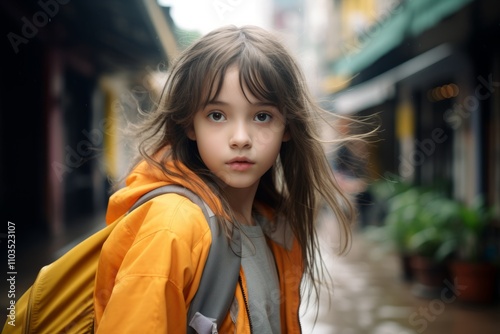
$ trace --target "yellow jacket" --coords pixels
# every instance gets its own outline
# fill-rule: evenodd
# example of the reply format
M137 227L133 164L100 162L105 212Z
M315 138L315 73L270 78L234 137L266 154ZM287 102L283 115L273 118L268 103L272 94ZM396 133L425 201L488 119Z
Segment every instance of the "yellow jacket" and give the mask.
M135 210L122 220L109 237L103 247L97 273L94 298L97 334L121 333L146 333L150 334L185 333L189 304L197 290L211 243L210 229L199 207L188 199L176 194L165 194L152 199ZM106 219L108 224L123 216L136 200L145 193L162 185L179 184L200 195L211 207L214 212L221 212L220 203L211 192L196 185L201 183L199 178L185 167L179 166L189 177L167 177L157 169L143 162L128 176L125 187L110 197ZM301 253L295 238L284 238L285 233L274 233L280 237L267 238L274 255L280 280L281 326L283 333L300 333L299 308L300 301L299 288L303 272ZM235 290L235 300L218 333L250 333L250 326L243 294L247 295L245 275L240 271L242 286L238 285ZM271 211L261 206L257 209L270 219ZM179 171L171 162L167 168Z

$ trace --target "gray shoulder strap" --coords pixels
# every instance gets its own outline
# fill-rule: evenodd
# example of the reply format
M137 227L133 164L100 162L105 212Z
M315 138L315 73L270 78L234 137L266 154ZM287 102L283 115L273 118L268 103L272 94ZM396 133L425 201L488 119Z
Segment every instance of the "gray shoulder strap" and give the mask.
M200 207L208 222L210 217L214 216L214 214L208 205L197 195L188 189L184 187L176 185L165 185L167 186L162 186L151 191L150 191L139 198L129 210L128 212L132 211L138 207L156 196L168 193L174 193L185 196Z
M209 319L214 322L219 328L229 311L234 295L238 280L241 261L239 254L241 254L241 242L239 230L233 228L231 242L225 235L219 226L216 218L213 212L210 208L201 198L191 191L181 186L173 185L168 185L160 187L149 192L144 195L131 207L130 212L147 201L159 195L169 193L175 193L186 197L199 206L203 212L211 230L212 237L212 241L208 257L203 272L199 287L196 294L191 302L187 317L188 323L188 333L196 333L195 329L200 322L195 319Z

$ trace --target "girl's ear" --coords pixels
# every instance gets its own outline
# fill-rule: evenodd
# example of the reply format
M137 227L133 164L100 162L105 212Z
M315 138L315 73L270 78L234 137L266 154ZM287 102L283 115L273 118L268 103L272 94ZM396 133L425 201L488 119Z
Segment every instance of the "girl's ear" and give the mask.
M186 134L188 138L194 141L196 141L196 135L194 129L194 127L192 126L190 127L186 130Z
M285 131L282 138L282 142L286 142L290 140L291 138L290 132L287 130L285 130Z

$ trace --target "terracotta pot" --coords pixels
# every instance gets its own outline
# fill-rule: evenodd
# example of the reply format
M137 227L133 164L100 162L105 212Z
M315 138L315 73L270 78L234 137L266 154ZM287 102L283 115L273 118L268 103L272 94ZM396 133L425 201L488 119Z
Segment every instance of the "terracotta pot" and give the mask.
M444 282L447 277L447 269L445 264L436 262L431 259L421 256L412 256L410 260L410 264L416 281L424 286L434 288L439 288L443 286Z
M456 296L461 301L477 303L488 303L493 301L495 297L496 267L490 263L477 263L461 262L455 261L449 266L455 283L461 286L460 293Z

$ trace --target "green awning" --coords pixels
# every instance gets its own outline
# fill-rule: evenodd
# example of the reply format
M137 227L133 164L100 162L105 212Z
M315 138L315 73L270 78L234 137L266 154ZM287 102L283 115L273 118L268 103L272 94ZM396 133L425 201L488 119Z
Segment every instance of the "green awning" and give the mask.
M399 7L395 8L391 16L381 23L375 23L371 31L364 35L364 40L360 49L341 58L333 64L333 74L348 77L354 75L370 65L403 42L405 38L417 36L426 30L436 25L443 19L473 1L474 0L406 0Z

